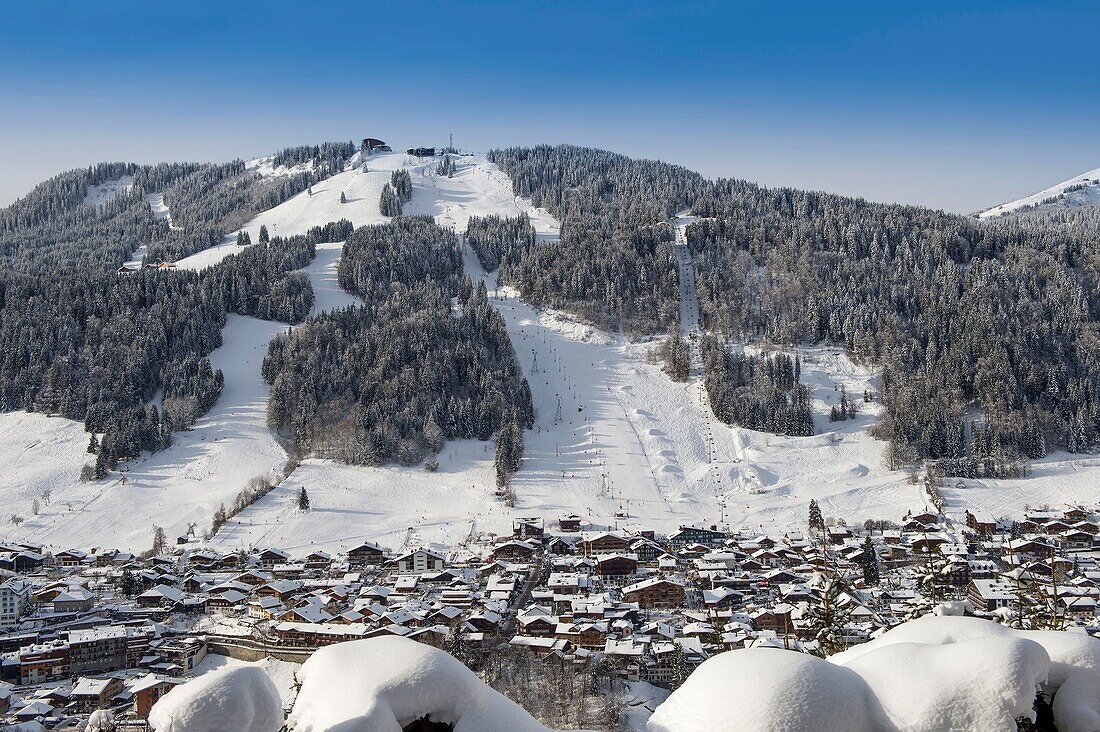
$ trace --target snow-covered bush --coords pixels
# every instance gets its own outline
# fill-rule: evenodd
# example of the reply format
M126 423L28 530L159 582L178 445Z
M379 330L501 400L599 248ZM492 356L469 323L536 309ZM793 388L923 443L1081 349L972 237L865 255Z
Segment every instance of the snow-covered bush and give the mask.
M813 730L817 732L871 732L871 691L857 674L811 655L779 649L755 648L719 654L700 665L682 686L657 708L648 725L649 732L701 732L705 730L750 732L754 730Z
M515 702L487 686L462 663L441 650L401 637L381 637L327 646L313 653L297 674L302 686L288 723L293 732L400 732L404 726L425 717L434 722L453 724L455 732L549 732Z
M282 704L278 690L262 668L252 666L242 666L216 670L171 690L156 703L150 712L149 721L156 732L278 732L284 723Z
M114 732L116 726L110 711L101 709L92 712L84 729L87 732Z
M1019 631L978 618L957 616L929 616L898 626L870 642L821 660L781 649L738 650L720 654L703 663L655 712L648 726L650 732L813 730L817 732L935 732L941 730L1016 731L1019 718L1032 718L1037 689L1050 700L1058 732L1095 732L1100 729L1100 641L1083 633L1068 631Z

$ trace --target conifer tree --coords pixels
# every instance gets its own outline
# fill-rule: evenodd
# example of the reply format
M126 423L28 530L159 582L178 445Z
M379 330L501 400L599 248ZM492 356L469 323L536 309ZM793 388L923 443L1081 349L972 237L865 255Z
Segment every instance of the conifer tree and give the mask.
M808 525L811 531L824 532L825 524L822 513L816 499L811 499L809 506Z
M305 512L310 510L310 501L306 489L303 485L300 489L297 502L298 510Z
M878 558L876 552L875 547L870 536L867 536L863 544L862 570L863 572L864 584L869 587L878 585L880 578Z

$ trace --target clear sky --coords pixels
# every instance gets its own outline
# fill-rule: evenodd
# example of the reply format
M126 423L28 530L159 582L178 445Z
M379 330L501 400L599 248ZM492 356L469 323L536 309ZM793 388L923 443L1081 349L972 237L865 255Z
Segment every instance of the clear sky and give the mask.
M967 212L1025 195L1100 165L1100 68L1097 63L1100 2L1084 2L902 2L568 2L238 2L5 1L0 31L0 204L6 204L52 173L98 161L222 160L265 154L289 145L377 136L402 147L443 142L451 131L458 146L479 151L496 145L571 142L680 163L710 176L729 176Z

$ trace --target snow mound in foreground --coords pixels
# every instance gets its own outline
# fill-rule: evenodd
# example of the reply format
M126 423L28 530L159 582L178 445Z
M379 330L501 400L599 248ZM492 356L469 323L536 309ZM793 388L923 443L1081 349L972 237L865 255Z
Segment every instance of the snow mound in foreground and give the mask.
M871 732L871 693L863 680L853 672L810 655L779 649L756 648L726 652L708 659L689 676L686 682L655 710L647 726L648 732L670 732L804 730L819 732Z
M762 732L776 730L813 730L817 732L936 732L943 730L969 730L975 732L1016 731L1016 718L1032 718L1037 686L1047 678L1052 664L1044 645L1026 635L962 627L950 628L925 624L923 633L905 629L889 642L876 641L825 660L787 650L760 648L725 652L706 661L656 710L647 728L651 732ZM1096 726L1086 726L1097 710L1097 689L1076 674L1094 674L1088 669L1074 668L1069 671L1075 689L1062 706L1067 725L1062 732L1096 732ZM949 643L925 643L897 640L904 637L950 639ZM1073 646L1073 633L1063 633L1051 646ZM975 620L970 618L940 618L944 620Z
M453 724L455 732L549 732L519 705L487 686L459 661L441 650L402 637L378 637L319 648L304 664L297 674L302 685L288 723L293 732L401 732L402 727L426 716L432 721Z
M1035 642L1042 646L1050 657L1051 667L1046 687L1048 692L1056 690L1074 668L1082 668L1100 671L1100 639L1093 638L1083 631L1018 630L980 618L929 615L897 626L871 641L830 657L830 661L844 665L865 654L892 644L909 643L932 645L948 645L981 638L994 637L1020 638Z
M880 706L885 723L876 724L874 729L932 732L943 730L1016 730L1016 718L1032 716L1037 685L1048 675L1049 659L1041 645L1028 640L1006 637L989 637L943 646L905 643L892 644L862 655L841 667L852 670L864 680Z
M1087 669L1076 669L1067 675L1065 682L1060 686L1054 699L1052 710L1056 727L1067 732L1093 732L1100 729L1100 673Z
M278 732L283 723L283 711L279 692L263 670L254 666L240 666L216 670L171 690L154 705L150 712L149 721L156 732Z

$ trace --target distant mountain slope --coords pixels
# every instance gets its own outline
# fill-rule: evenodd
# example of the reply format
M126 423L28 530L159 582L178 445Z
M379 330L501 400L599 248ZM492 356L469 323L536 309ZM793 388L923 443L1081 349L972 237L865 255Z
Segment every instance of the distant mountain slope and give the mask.
M1001 217L1008 214L1045 209L1065 209L1086 206L1100 206L1100 167L1034 194L981 211L976 216L980 219L988 219Z

